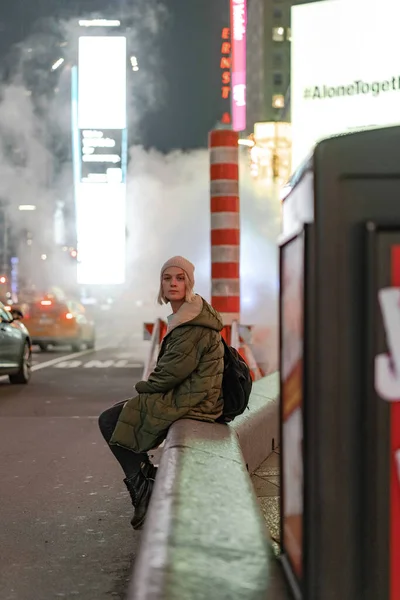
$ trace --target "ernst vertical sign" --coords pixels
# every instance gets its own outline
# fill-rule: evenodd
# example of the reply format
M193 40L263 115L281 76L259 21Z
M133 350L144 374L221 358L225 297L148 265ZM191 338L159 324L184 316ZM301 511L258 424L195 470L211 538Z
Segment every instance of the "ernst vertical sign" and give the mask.
M220 58L221 80L221 95L223 102L224 109L221 121L223 124L227 125L231 124L231 49L231 42L230 40L231 36L229 27L223 27L221 35L221 54Z

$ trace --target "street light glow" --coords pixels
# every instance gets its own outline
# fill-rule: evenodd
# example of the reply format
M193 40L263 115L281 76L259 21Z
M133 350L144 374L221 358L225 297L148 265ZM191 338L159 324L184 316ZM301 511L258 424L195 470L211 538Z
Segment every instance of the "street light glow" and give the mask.
M22 211L32 211L36 210L36 205L19 205L19 210Z
M90 19L86 20L79 20L79 26L84 27L119 27L122 23L118 20L96 19Z
M252 140L248 139L239 139L238 142L238 144L242 146L253 147L255 144L256 143Z
M54 71L57 69L64 63L65 59L64 58L60 58L52 65L51 70Z
M139 70L138 61L136 56L131 56L130 61L132 66L132 70L134 71L138 71Z

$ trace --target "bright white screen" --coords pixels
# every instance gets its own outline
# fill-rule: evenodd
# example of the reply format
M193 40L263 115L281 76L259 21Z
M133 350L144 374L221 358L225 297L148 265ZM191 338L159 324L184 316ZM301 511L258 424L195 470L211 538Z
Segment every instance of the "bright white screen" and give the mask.
M400 2L396 0L380 0L373 10L372 3L368 10L361 3L329 0L292 7L292 47L291 100L293 147L292 165L295 170L313 148L316 142L329 136L367 127L394 125L400 123L400 70L399 66L400 40L398 29L400 18ZM329 96L311 99L317 85L320 94Z
M78 247L78 284L120 284L125 282L126 211L125 204L125 184L97 183L81 183L76 188L77 197L76 208Z
M92 37L86 36L79 38L78 102L78 128L83 129L122 129L126 128L126 37Z
M78 261L78 284L120 284L125 282L126 240L126 183L78 183L75 188L76 202ZM78 95L78 129L125 129L127 125L126 106L126 37L90 37L79 38Z

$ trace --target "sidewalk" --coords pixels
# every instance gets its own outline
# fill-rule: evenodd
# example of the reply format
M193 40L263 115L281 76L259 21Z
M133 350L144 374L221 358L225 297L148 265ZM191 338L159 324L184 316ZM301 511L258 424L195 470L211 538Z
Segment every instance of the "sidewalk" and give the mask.
M280 522L280 512L279 508L280 494L279 458L279 449L272 453L256 471L251 477L260 506L262 510L267 527L272 540L272 547L275 556L271 561L271 585L267 600L286 600L290 598L288 590L283 578L281 567L275 557L279 556Z

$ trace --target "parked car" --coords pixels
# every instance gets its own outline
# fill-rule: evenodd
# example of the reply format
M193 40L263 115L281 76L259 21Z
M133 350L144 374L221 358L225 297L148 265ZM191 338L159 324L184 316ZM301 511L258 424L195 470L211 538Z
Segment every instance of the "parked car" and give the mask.
M35 302L26 305L23 319L29 330L33 345L38 345L42 351L46 351L49 346L59 346L70 345L74 351L79 351L84 343L89 350L95 347L95 326L93 321L86 313L85 309L79 302L72 300L61 300L49 295Z
M28 384L31 374L32 349L31 338L28 330L24 324L19 320L14 320L10 311L6 310L4 305L0 301L0 375L8 375L9 379L12 384Z

